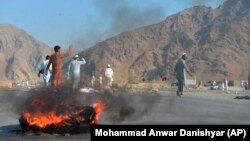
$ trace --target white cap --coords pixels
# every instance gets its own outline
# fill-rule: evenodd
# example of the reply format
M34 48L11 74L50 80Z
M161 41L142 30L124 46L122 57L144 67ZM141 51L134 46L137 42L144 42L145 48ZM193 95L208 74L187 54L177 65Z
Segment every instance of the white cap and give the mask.
M109 63L107 66L107 67L111 67Z
M181 55L186 55L186 52L185 52Z
M80 55L75 55L75 58L78 58L79 56Z

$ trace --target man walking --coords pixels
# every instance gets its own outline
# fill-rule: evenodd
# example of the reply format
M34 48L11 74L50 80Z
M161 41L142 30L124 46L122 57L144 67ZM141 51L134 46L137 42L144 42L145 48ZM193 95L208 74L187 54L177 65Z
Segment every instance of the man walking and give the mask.
M74 47L75 46L70 45L67 52L63 52L61 51L61 47L57 45L54 48L55 53L51 55L48 65L47 65L45 73L47 74L51 64L52 66L52 74L51 81L53 86L57 88L62 84L62 68L63 64L62 59L66 57L68 57L72 54Z
M46 68L49 62L50 57L48 54L46 57L46 60L43 61L41 65L39 71L38 76L40 79L40 74L42 74L43 82L44 80L44 85L47 87L49 84L50 79L51 75L52 67L51 65L47 74L45 74L45 72Z
M229 80L225 79L225 89L226 93L229 93L228 88L228 81Z
M188 72L191 77L192 75L189 70L186 64L186 61L187 57L186 53L183 53L182 58L180 58L176 64L174 71L177 79L178 81L178 86L177 95L179 96L183 95L183 89L185 85L186 75L185 73Z
M70 62L70 63L68 67L68 78L70 78L72 82L72 89L73 91L77 89L80 81L80 66L84 64L86 64L86 62L84 58L83 57L80 61L79 57L80 59L79 55L75 55L74 60Z

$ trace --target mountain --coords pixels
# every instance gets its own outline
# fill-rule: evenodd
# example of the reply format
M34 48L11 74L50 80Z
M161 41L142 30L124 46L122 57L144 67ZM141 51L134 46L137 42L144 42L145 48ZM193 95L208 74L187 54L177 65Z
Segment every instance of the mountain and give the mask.
M0 61L1 65L0 72L1 73L0 77L0 81L7 80L15 82L30 81L34 82L38 80L40 80L37 76L38 70L40 66L40 63L44 60L46 55L49 55L53 53L51 48L50 48L45 44L36 40L31 36L24 31L12 25L6 24L0 24Z
M250 0L228 0L214 10L210 7L198 6L185 10L168 17L164 21L131 31L125 32L99 43L92 47L80 53L80 55L85 57L87 64L82 71L87 75L95 74L96 75L103 75L105 70L106 64L111 64L115 74L115 81L119 83L127 82L130 77L136 77L140 79L144 78L152 80L159 79L159 75L172 74L174 69L175 64L183 52L187 52L189 58L187 64L198 80L211 80L236 79L247 79L250 57L249 58L250 42Z

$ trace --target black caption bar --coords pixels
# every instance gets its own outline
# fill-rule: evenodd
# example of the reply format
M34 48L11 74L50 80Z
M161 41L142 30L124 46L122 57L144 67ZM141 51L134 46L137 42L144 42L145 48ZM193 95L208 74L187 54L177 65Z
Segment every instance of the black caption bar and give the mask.
M106 140L129 139L156 139L160 138L165 139L169 138L173 139L182 138L194 139L217 140L225 139L228 140L250 140L250 125L91 125L91 140L94 141Z

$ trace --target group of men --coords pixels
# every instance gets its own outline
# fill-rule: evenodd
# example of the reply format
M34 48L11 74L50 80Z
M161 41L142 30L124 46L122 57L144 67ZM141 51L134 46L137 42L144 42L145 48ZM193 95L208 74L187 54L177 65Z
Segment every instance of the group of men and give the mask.
M51 85L58 89L61 86L62 82L62 69L63 63L62 59L71 55L74 49L74 46L70 45L68 49L68 51L64 52L61 51L61 47L57 45L54 48L55 53L50 56L46 56L46 60L42 62L38 75L40 78L40 74L42 74L43 79L45 86L49 86L50 81ZM80 66L86 64L86 62L84 58L81 58L81 60L79 55L75 55L73 61L71 61L68 67L67 79L72 81L71 82L72 86L72 90L76 90L78 87L80 80ZM188 72L190 76L192 76L185 62L187 58L187 54L183 53L182 57L179 59L174 69L175 74L178 81L178 85L177 94L179 96L183 95L183 88L184 90L186 76L185 72ZM107 82L106 88L107 87L112 87L112 85L114 74L112 69L111 68L110 64L108 64L104 74L106 78Z
M67 52L62 52L60 46L55 46L54 49L55 53L50 56L46 56L46 60L42 62L42 63L38 74L39 78L41 73L43 75L43 79L45 86L48 86L51 81L52 86L56 87L57 89L62 83L62 68L63 64L62 59L71 55L74 49L74 46L70 45ZM183 53L182 56L177 62L174 69L174 76L175 74L177 81L178 79L178 87L176 93L179 96L183 95L183 90L185 85L186 77L186 71L191 77L192 75L189 69L186 64L187 57L187 53ZM70 79L72 83L72 88L73 90L77 89L80 81L80 66L86 64L86 62L84 58L80 59L80 55L75 55L74 60L70 62L69 66L68 67L67 79L69 80ZM112 87L112 83L114 80L114 74L112 69L111 68L110 64L108 64L104 74L107 80L106 87L110 88ZM92 77L91 83L93 87L94 85L95 78L93 75ZM100 82L101 80L102 82L102 77L100 75ZM227 87L227 79L225 82ZM243 88L243 81L241 84Z
M62 83L62 70L63 62L62 60L63 58L71 56L72 53L74 49L74 45L70 45L67 51L62 53L61 48L61 47L57 45L54 48L55 53L50 56L47 55L45 61L43 61L41 65L39 70L38 77L42 74L43 81L45 86L49 86L50 82L52 86L54 86L58 90ZM78 87L80 80L80 66L86 64L86 62L84 58L81 58L81 60L79 55L75 55L73 60L72 60L68 66L67 79L71 80L72 90L74 90L78 89ZM106 87L112 88L112 85L114 75L113 71L111 68L110 64L108 64L104 74L107 79L107 83Z
M74 49L74 46L70 45L67 51L62 53L61 48L61 47L57 45L54 48L55 53L50 56L46 56L46 60L42 62L42 63L38 74L39 78L41 73L42 75L45 86L49 86L50 81L51 85L58 89L61 86L62 82L62 69L63 63L62 59L71 55ZM184 90L186 75L186 71L191 76L192 76L186 64L187 54L183 53L182 57L178 60L174 69L175 74L178 81L178 85L177 94L179 96L183 95L183 88ZM80 66L86 64L86 62L84 58L80 59L80 55L75 55L73 61L71 61L68 67L67 79L72 81L72 89L75 90L77 89L80 81ZM114 76L113 70L111 68L110 64L108 64L104 74L106 78L107 82L106 88L107 87L112 87L112 84Z

